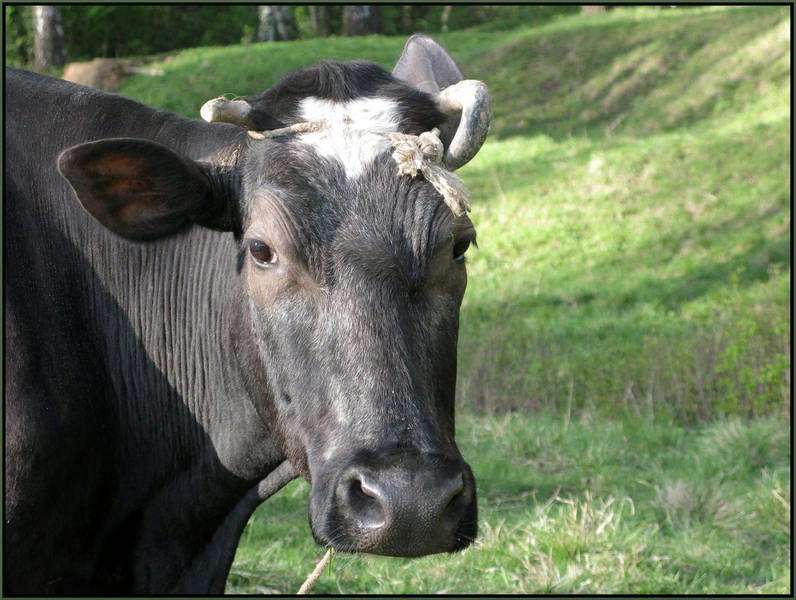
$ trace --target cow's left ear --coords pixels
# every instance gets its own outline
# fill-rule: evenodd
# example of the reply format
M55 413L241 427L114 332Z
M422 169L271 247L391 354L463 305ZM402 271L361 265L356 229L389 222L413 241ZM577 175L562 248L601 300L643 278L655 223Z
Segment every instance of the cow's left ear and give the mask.
M224 182L215 167L185 158L165 146L147 140L120 138L92 142L72 147L61 153L58 160L58 170L68 180L81 204L107 228L126 238L134 240L148 240L163 237L179 231L192 222L215 229L233 230L236 221L231 182Z

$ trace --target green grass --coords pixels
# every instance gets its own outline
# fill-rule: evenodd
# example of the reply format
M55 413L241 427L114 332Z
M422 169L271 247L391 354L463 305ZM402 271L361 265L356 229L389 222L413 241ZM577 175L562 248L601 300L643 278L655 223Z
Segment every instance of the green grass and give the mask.
M437 36L471 77L486 80L494 96L495 116L491 135L478 157L459 172L470 188L479 247L468 254L470 280L461 315L458 392L460 446L477 474L482 524L479 542L459 555L406 560L340 556L315 587L317 592L374 593L790 593L791 207L790 20L788 7L757 7L621 8L596 17L571 16L497 32L487 27ZM119 92L196 118L202 102L223 93L250 95L265 89L289 70L322 59L368 58L391 68L405 40L373 36L189 50L162 64L164 78L132 77ZM313 544L306 518L306 484L296 481L258 511L243 536L227 591L294 593L324 551Z
M461 553L410 560L367 556L337 555L314 588L314 593L423 593L677 593L733 594L738 593L789 593L790 577L790 445L788 428L776 419L760 419L750 424L728 419L692 431L669 424L566 420L562 418L516 414L499 417L467 416L459 426L459 443L477 475L481 525L478 541ZM228 593L274 592L294 594L324 552L312 542L306 515L307 483L298 480L259 509L243 536L227 588Z
M572 17L537 29L520 30L490 52L473 53L473 61L496 93L495 137L462 173L476 196L474 215L481 245L470 261L471 286L463 310L461 404L478 409L546 408L561 411L570 400L576 409L597 409L612 416L625 411L691 422L709 420L719 412L757 414L789 407L790 233L790 23L787 10L735 9L620 10L601 18ZM726 344L750 328L743 355ZM751 372L746 381L734 381L731 371L745 368ZM488 64L497 65L490 81ZM759 385L769 371L778 373Z

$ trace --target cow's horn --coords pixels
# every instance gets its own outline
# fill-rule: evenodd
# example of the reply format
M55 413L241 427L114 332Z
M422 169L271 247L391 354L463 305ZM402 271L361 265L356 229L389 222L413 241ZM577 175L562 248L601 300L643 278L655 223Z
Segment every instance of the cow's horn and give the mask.
M482 146L489 130L492 116L492 100L487 86L483 82L474 80L463 80L442 90L436 98L439 109L446 115L453 115L461 113L458 127L446 150L443 161L444 165L451 170L457 169L471 160Z
M255 125L251 122L249 114L251 110L251 106L245 100L230 100L222 96L208 101L200 108L200 114L203 119L208 122L221 122L228 123L252 129Z

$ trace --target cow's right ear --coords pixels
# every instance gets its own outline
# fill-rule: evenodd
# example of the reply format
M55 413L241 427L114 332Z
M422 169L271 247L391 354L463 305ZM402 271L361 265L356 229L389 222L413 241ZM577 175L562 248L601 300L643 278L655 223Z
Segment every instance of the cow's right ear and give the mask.
M225 182L213 166L186 159L165 146L146 140L120 138L102 140L74 146L61 153L58 160L58 170L68 180L81 205L107 228L126 238L134 240L149 240L166 236L183 229L192 222L215 229L234 230L236 207L231 182Z

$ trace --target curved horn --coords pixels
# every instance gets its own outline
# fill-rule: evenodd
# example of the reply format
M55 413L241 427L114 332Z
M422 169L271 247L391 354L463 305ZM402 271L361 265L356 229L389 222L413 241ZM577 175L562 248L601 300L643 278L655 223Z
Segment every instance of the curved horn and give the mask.
M228 123L251 129L255 128L255 124L251 121L250 114L252 108L245 100L228 100L222 96L208 101L200 108L200 114L203 119L208 122L221 122Z
M474 80L463 80L442 90L436 98L439 109L446 115L453 115L461 113L458 127L452 140L446 150L443 160L444 165L451 170L458 169L474 157L484 142L490 127L492 115L492 100L487 86L483 82Z

